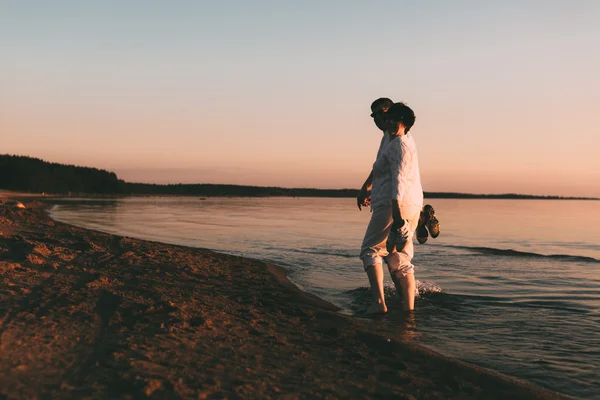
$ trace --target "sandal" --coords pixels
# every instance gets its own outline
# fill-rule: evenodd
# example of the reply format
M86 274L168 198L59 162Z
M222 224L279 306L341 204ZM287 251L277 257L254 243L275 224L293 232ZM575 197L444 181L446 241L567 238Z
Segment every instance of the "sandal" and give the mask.
M435 211L433 207L428 204L423 207L423 212L422 210L421 215L420 222L422 218L424 220L424 224L429 232L432 238L437 238L440 233L440 225L439 221L435 216Z
M416 231L416 237L419 244L423 244L428 241L428 237L429 235L426 227L425 220L423 212L421 212L418 223Z

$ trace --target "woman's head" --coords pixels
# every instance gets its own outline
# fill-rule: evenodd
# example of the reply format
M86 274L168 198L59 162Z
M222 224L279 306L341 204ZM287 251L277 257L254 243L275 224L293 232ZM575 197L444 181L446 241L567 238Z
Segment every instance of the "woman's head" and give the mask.
M385 122L387 131L392 134L396 134L402 130L406 135L414 124L416 118L413 110L404 103L395 103L389 108L385 114Z

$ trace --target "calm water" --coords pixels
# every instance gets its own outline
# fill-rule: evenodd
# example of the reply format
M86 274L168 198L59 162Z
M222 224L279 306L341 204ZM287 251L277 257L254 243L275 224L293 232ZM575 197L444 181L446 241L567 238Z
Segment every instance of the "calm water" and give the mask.
M415 246L416 275L421 293L416 305L417 311L411 331L416 341L442 353L528 381L549 389L580 397L600 399L600 201L501 200L444 200L427 201L434 206L442 228L440 237ZM127 236L212 249L227 253L271 261L287 268L291 279L300 287L341 307L342 312L359 315L369 301L368 282L357 254L371 213L357 210L354 199L296 198L182 198L167 197L61 202L52 211L53 218L72 224ZM401 307L390 286L388 292L390 309ZM381 322L393 325L395 319L391 316Z

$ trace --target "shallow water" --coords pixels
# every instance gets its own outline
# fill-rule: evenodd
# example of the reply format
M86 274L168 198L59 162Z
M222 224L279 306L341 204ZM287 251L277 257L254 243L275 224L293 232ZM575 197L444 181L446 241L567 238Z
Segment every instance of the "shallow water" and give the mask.
M600 398L600 201L425 199L435 207L443 234L424 245L415 244L416 275L421 293L411 331L415 340L444 354L532 382L542 387L579 397ZM170 243L208 248L227 253L271 261L288 269L291 280L300 287L341 307L343 313L358 314L369 303L368 283L357 255L371 213L357 210L354 199L300 198L237 198L150 197L101 200L63 200L52 211L52 217L62 221L107 232ZM386 292L392 309L400 307L388 277ZM392 314L381 322L393 327L397 320Z

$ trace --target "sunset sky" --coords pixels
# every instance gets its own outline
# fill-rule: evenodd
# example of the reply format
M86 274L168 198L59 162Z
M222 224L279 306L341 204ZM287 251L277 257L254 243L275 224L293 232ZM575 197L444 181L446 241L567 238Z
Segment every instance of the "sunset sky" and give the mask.
M370 171L381 136L369 116L371 101L382 96L405 102L415 110L417 121L412 131L418 146L424 190L480 193L515 193L600 197L600 0L464 1L282 1L0 1L0 153L27 155L50 161L109 169L128 181L163 183L223 183L293 187L359 188Z

